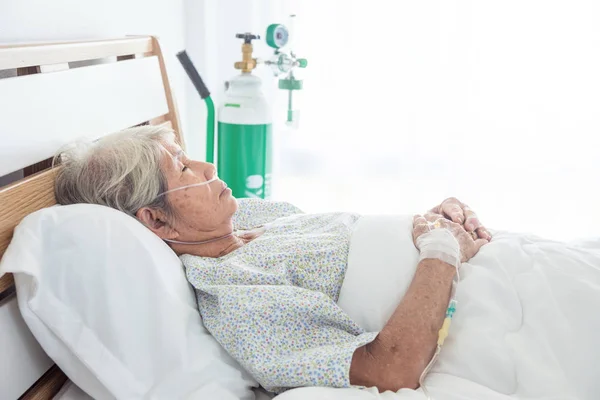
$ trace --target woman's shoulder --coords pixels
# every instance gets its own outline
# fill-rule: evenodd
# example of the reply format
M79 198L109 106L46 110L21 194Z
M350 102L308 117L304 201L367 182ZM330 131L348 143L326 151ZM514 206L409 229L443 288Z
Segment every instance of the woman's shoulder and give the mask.
M303 213L303 211L291 203L284 201L276 201L253 198L238 199L238 209L233 217L233 223L236 229L245 229L257 227L280 218Z
M206 257L189 254L181 254L179 258L185 268L196 267L210 267L215 266L223 262L220 258Z
M238 213L241 211L261 211L268 210L269 212L292 213L294 214L303 213L303 211L292 203L285 201L279 201L266 199L254 198L243 198L237 199L238 205Z

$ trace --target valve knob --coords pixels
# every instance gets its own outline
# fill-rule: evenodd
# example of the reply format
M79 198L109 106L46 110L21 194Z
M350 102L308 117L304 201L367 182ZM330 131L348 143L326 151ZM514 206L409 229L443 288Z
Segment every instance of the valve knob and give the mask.
M260 39L260 36L248 32L246 33L240 33L236 34L236 38L243 39L245 44L251 44L251 41L256 39Z

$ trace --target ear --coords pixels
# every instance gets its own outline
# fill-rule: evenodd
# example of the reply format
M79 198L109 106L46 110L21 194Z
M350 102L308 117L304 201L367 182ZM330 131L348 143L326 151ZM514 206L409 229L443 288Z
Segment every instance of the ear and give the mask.
M166 214L161 210L147 207L143 207L136 212L136 217L149 229L162 239L174 239L180 235L175 228L169 223Z

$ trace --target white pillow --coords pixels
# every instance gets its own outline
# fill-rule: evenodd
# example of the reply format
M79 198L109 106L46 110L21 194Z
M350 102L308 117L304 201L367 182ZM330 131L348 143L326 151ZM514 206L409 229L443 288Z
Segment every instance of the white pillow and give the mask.
M73 383L71 381L67 381L62 387L58 393L51 400L94 400Z
M180 260L165 243L133 218L111 208L96 205L78 204L44 209L27 216L15 230L13 239L0 264L0 273L14 272L19 306L25 321L43 348L74 383L95 399L254 399L251 387L258 385L220 346L202 325L193 291L187 281Z

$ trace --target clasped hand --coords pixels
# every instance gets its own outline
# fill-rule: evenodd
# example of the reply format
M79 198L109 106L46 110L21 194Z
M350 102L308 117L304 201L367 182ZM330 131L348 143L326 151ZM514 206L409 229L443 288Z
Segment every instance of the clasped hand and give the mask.
M454 198L448 198L439 205L433 208L427 213L423 215L415 215L413 222L413 240L418 249L422 250L418 245L423 242L417 239L435 229L444 229L450 232L455 238L459 248L460 254L460 261L465 262L472 258L484 244L489 243L491 236L487 230L480 222L476 214L465 204Z

